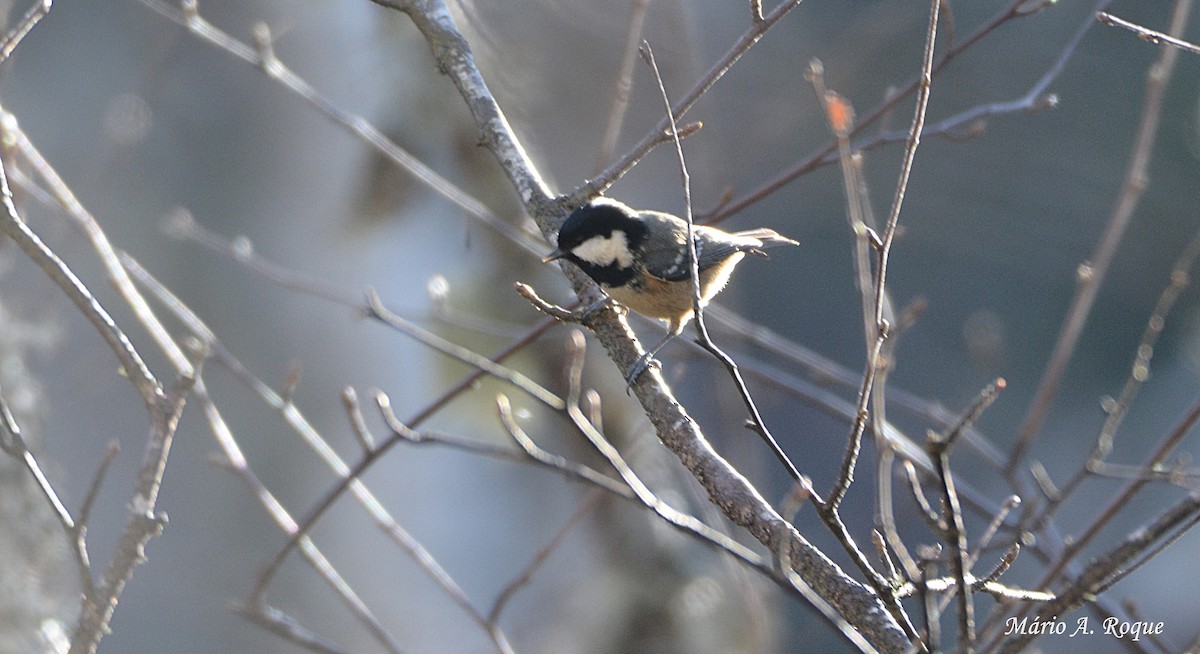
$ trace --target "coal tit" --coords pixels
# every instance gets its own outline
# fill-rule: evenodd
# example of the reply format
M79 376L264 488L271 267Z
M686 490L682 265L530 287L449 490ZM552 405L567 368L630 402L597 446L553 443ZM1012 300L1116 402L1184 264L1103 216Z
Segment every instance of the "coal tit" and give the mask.
M659 350L670 340L681 333L693 316L693 287L687 245L688 223L679 217L658 211L636 210L618 201L600 197L577 209L568 217L559 230L557 248L542 261L547 262L563 258L573 263L600 285L611 298L640 314L668 322L668 334L636 362L627 375L627 381L632 384ZM766 228L730 233L712 227L693 225L693 231L700 282L701 306L707 304L726 284L736 264L748 253L765 256L764 248L799 244Z

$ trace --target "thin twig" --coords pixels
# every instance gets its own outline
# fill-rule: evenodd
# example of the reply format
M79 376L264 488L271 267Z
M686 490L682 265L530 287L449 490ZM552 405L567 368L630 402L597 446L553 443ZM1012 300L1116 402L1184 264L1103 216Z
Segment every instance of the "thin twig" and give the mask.
M0 231L10 238L68 297L96 329L116 356L124 371L139 394L148 411L157 412L164 394L158 382L124 333L90 291L72 271L28 226L21 217L13 201L12 193L4 169L5 163L0 161L0 198L5 210L0 217ZM0 117L0 125L6 122Z
M884 567L886 577L890 580L894 587L904 580L897 568L890 552L888 549L887 542L883 534L877 530L872 530L872 544L875 546L880 562Z
M85 594L82 608L71 639L70 654L93 653L108 628L118 600L136 565L144 561L144 549L149 540L160 533L165 521L155 510L172 441L185 403L186 394L194 383L196 371L193 367L182 374L174 389L165 392L128 339L86 287L25 223L16 209L7 177L0 161L0 195L6 212L0 218L0 230L12 239L33 262L65 292L113 350L142 401L151 423L150 434L129 507L129 515L119 536L114 554L103 573L95 594ZM134 309L142 323L154 333L157 321L117 263L118 272L111 268L116 255L95 220L80 223L122 294ZM58 192L69 191L18 129L9 115L3 122L6 135L40 172L49 173L48 179ZM81 529L75 540L77 551L83 548ZM86 211L73 211L67 206L72 217L80 217Z
M362 313L370 313L363 304L361 291L345 287L272 262L257 254L251 241L242 235L229 240L209 230L197 222L186 208L177 208L162 221L161 228L168 236L200 245L209 250L227 257L282 288L342 305ZM435 275L427 286L431 305L429 318L477 332L505 337L511 336L514 330L505 328L506 323L493 318L487 321L448 307L446 287L439 282L440 275Z
M1055 560L1047 567L1038 586L1047 587L1074 556L1091 542L1103 527L1109 523L1123 509L1130 506L1130 499L1152 481L1149 477L1141 477L1131 481L1101 509L1095 512L1096 517L1086 526L1081 534L1071 540ZM1143 464L1143 469L1151 470L1160 465L1200 421L1200 400L1198 400L1176 426L1172 428Z
M118 441L113 440L106 446L105 453L94 475L78 511L78 521L80 525L85 526L89 523L91 512L110 465L119 454L121 449Z
M36 459L28 447L22 435L21 429L2 394L0 396L0 449L23 465L30 473L39 489L50 505L59 521L66 528L73 529L76 523L69 511L58 497L57 493L46 477Z
M348 386L343 389L342 396L342 401L355 436L363 450L367 452L373 451L376 447L375 439L367 425L358 400L357 392L352 386Z
M927 29L916 103L893 199L883 232L879 239L874 284L873 316L876 339L873 348L868 348L868 355L859 398L857 417L850 435L841 471L829 495L828 503L835 510L850 485L868 415L868 407L875 379L879 369L879 354L888 335L889 325L885 320L886 280L890 251L895 238L901 210L918 145L920 141L931 89L937 27L941 1L933 0Z
M995 515L984 531L976 545L975 551L971 555L970 562L972 566L977 562L979 558L1012 510L1021 505L1021 498L1016 495L1011 495L1005 501L1000 510Z
M440 574L439 570L431 568L432 559L422 547L404 533L390 516L378 515L378 511L372 511L372 515L384 530L422 564L422 568L431 572L435 578L444 584L449 581L451 585L449 591L451 596L467 607L468 612L479 618L476 622L482 624L502 651L507 649L502 632L490 625L475 612L461 592L453 592L457 588L447 575ZM278 396L254 379L219 347L214 335L202 324L198 324L198 319L188 311L180 316L211 341L210 346L227 365L234 365L233 370L250 383L252 388L257 390L265 401L281 409L282 414L291 421L297 418L303 419L294 408L289 409L282 397ZM329 578L328 575L336 574L312 544L307 535L307 531L284 515L287 520L280 523L286 532L294 534L293 538L280 554L286 553L293 547L299 547L300 549L323 577ZM391 650L399 650L393 645L394 641L382 628L358 598L346 587L346 593L342 593L344 601L348 602L353 611L360 617L383 644ZM349 482L338 487L336 492L330 494L330 500L337 497L348 487L369 509L380 504L372 497L363 497L356 481L364 468L361 466L352 473L342 463L339 468ZM366 453L365 461L373 461L394 443L396 439L392 439ZM142 281L148 283L153 280L128 257L125 265L130 265ZM260 605L260 592L252 593L251 601L247 601L247 606ZM332 454L330 449L310 441L317 445L316 451L325 453L326 461ZM183 307L175 298L169 298L169 305L181 311ZM306 422L301 422L298 432L302 434L310 434L312 430L306 427ZM330 582L335 584L335 588L343 588L345 583L338 578L330 578ZM444 402L435 402L429 411L436 407L443 406ZM458 393L470 384L460 384ZM241 460L239 454L229 460ZM260 581L268 580L269 576L263 576ZM311 513L307 523L314 519ZM330 461L337 467L338 461ZM265 493L265 487L259 490ZM534 334L541 334L536 329ZM252 479L252 475L245 479ZM276 504L273 499L271 505ZM215 426L214 431L219 432ZM443 401L449 401L448 397ZM265 590L265 584L261 587Z
M420 328L386 308L374 288L367 291L367 303L372 317L414 338L423 344L513 385L553 410L563 410L564 401L553 393L529 379L526 375L501 365L465 347L459 346Z
M902 466L909 484L910 493L920 512L922 517L933 532L939 536L944 537L947 527L942 518L929 502L926 496L919 477L915 468L910 461L905 461Z
M1018 441L1011 452L1006 469L1010 479L1032 445L1088 316L1100 282L1148 183L1147 172L1161 114L1167 85L1179 53L1176 48L1165 48L1148 70L1142 111L1123 185L1091 264L1080 267L1083 274L1036 395L1019 432ZM1044 571L1036 587L1047 588L1068 566L1079 552L1127 505L1129 501L1149 480L1130 481L1084 529L1082 534L1065 545ZM1152 468L1163 461L1200 417L1200 402L1196 402L1176 427L1169 432L1148 459L1146 468ZM1178 0L1171 15L1171 34L1182 34L1191 6L1190 0ZM1007 614L1019 619L1027 614L1029 606L1019 606L1015 612L997 611L990 617L988 627L1000 638L999 632ZM1038 515L1025 516L1027 523L1039 520Z
M301 625L292 617L273 607L264 605L237 606L233 609L241 616L285 640L313 652L320 654L343 654L347 651L339 645L312 632Z
M941 612L937 596L931 590L931 581L937 574L937 561L940 556L940 548L927 546L922 546L917 550L918 564L921 574L916 591L921 600L925 625L925 644L930 652L941 652Z
M763 13L762 0L750 0L751 17L753 22L757 23L761 23L764 19Z
M160 535L166 523L166 516L157 510L157 501L175 432L185 404L186 397L196 378L184 376L169 395L165 396L159 409L150 415L152 428L129 507L129 513L118 539L115 552L100 579L96 598L85 598L85 606L74 629L69 654L90 654L95 651L101 638L109 632L109 625L125 585L132 577L134 567L145 561L145 546L154 537Z
M578 405L568 405L568 415L574 425L588 440L616 472L643 505L652 510L669 523L685 529L704 533L714 542L720 544L731 553L748 562L755 562L758 557L729 537L705 525L694 517L673 509L652 492L631 468L613 444L589 422Z
M1073 538L1056 552L1055 556L1042 572L1042 576L1033 587L1038 588L1047 588L1070 568L1077 554L1091 543L1101 530L1128 506L1133 498L1151 479L1147 477L1141 477L1131 481L1102 508L1095 512L1096 516L1084 529L1081 534ZM1197 400L1175 427L1168 432L1143 465L1143 469L1152 469L1165 460L1200 421L1200 400ZM989 617L987 629L997 633L1005 619L1004 611L996 611ZM1019 620L1030 610L1030 606L1023 606L1012 616ZM994 633L998 639L1002 634Z
M926 33L923 60L918 85L916 104L892 204L888 216L878 249L880 253L874 288L876 293L875 308L875 317L877 325L882 324L884 313L887 265L892 244L895 238L902 206L916 153L922 134L932 83L932 76L938 19L942 0L934 0L931 4L930 17Z
M847 633L846 621L831 610L827 613L823 608L829 605L794 573L788 575L786 579L782 577L750 550L744 548L724 534L709 527L701 521L674 511L658 500L649 491L639 494L623 482L613 480L587 467L571 463L542 449L526 434L513 417L507 398L502 395L496 399L500 418L510 436L529 457L530 461L553 467L570 476L593 483L623 499L633 501L656 512L675 528L707 545L730 554L734 560L750 567L786 590L794 590L810 601L819 612L843 634ZM612 460L616 468L637 479L617 453ZM582 424L589 424L588 433L599 434L595 424L584 415ZM443 443L455 447L453 443Z
M862 437L870 417L868 406L872 395L873 387L880 366L879 361L881 349L888 334L887 325L878 325L878 333L872 348L867 351L867 360L858 394L857 405L838 476L825 499L817 498L829 511L836 512L854 480L854 472L861 449Z
M737 334L748 343L764 349L772 361L779 361L777 366L761 361L747 361L742 364L743 368L788 393L809 402L839 418L852 421L855 415L854 406L825 391L824 387L831 386L858 390L862 381L862 372L852 370L822 355L802 346L719 305L711 305L705 310L715 323ZM887 396L889 405L900 409L937 429L948 429L959 418L944 407L898 388L889 388ZM931 471L932 467L922 447L909 438L901 438L902 432L889 422L880 423L889 442L905 459L912 460L924 470ZM1005 461L1002 453L976 430L968 429L964 434L967 444L993 468L999 469ZM784 368L799 368L818 381L820 388L802 380Z
M432 400L407 419L407 425L418 426L440 411L461 394L473 388L486 373L481 370L475 370L465 376L457 383ZM494 362L501 363L534 343L558 324L553 318L546 318L531 327L489 358Z
M766 425L747 387L736 362L718 347L711 339L704 320L704 306L701 295L699 266L695 242L690 178L680 140L676 132L675 118L671 111L671 103L651 48L647 42L642 43L642 53L654 76L667 117L671 133L676 135L673 140L678 164L681 172L687 227L687 249L692 289L693 311L700 344L717 358L727 369L750 416L747 427L758 434L792 479L799 484L807 483L794 464L780 446Z
M346 472L343 478L352 479L349 489L369 511L375 521L439 586L489 637L498 651L502 653L514 652L504 632L473 605L465 592L420 541L412 536L398 524L374 497L361 481L362 465ZM381 393L376 393L376 404L383 418L394 434L360 461L369 461L374 453L381 455L394 444L400 442L421 442L426 438L398 420L392 412L389 398ZM269 578L264 576L256 587L264 589ZM312 524L311 516L316 515L312 511L302 524Z
M573 307L578 306L578 302L570 307L564 307L553 304L545 300L530 286L517 281L514 285L514 289L536 309L560 322L584 324L588 316L586 311L582 312L575 311ZM607 302L607 297L601 302Z
M1096 13L1096 20L1108 26L1120 27L1133 32L1140 38L1145 41L1156 44L1163 43L1176 47L1195 54L1200 54L1200 46L1164 33L1150 29L1123 19L1107 12L1102 11Z
M343 486L362 505L379 528L432 578L492 639L502 653L510 650L505 638L473 605L461 588L423 545L398 523L361 479L366 463L372 462L385 454L400 438L393 437L385 440L377 447L365 452L353 469L338 455L294 406L285 402L283 398L256 378L237 361L219 348L213 348L219 360L258 395L261 401L277 410L285 421L339 478L339 487ZM246 605L260 604L277 568L274 561L280 561L278 555L258 579ZM289 543L311 530L315 513L311 512L293 533ZM411 431L404 431L399 435L411 439ZM396 421L388 426L402 424Z
M961 650L969 653L974 651L976 635L972 584L968 582L972 562L961 508L950 463L950 450L965 427L973 423L996 398L1005 385L1004 379L998 379L982 391L954 428L945 434L931 434L927 441L928 450L935 463L943 510L943 515L940 522L944 527L944 539L949 548L951 570L957 583L959 630L959 645Z
M1020 544L1014 542L999 561L995 567L986 575L976 580L972 585L972 589L977 592L985 589L986 585L996 582L1000 577L1004 575L1015 561L1021 549Z
M858 153L851 151L849 137L854 127L853 106L838 94L826 88L822 63L817 59L812 59L805 74L824 109L824 115L837 144L838 159L841 166L844 194L846 199L847 215L854 237L854 258L856 283L860 296L864 321L865 350L870 352L877 337L878 331L877 322L873 319L874 309L871 269L872 265L872 251L878 251L878 238L874 218L869 209L869 198L860 175Z
M1147 479L1153 481L1161 481L1184 487L1191 487L1193 482L1200 478L1200 468L1190 467L1185 466L1182 460L1163 464L1155 468L1146 469L1138 465L1118 464L1106 462L1097 462L1088 466L1088 473L1103 478L1128 480L1133 479Z
M22 435L20 427L0 391L0 449L15 459L29 472L42 495L47 501L55 515L57 521L65 533L85 601L95 605L97 594L86 541L86 521L76 520L59 498L57 492L46 477L34 455L29 449Z
M916 104L894 197L883 234L874 239L877 256L870 317L874 331L874 343L868 339L867 360L859 392L857 408L839 474L825 500L814 494L813 499L822 518L865 575L892 615L913 639L916 632L887 581L875 570L849 534L839 514L839 506L851 484L869 414L875 380L881 369L880 353L888 336L889 324L885 319L887 259L895 236L904 197L923 126L930 93L940 0L932 0L925 40ZM828 116L835 133L846 134L850 131L851 118L834 115L832 106ZM859 190L851 175L847 182L848 202L856 206ZM820 84L819 64L810 68L814 82ZM865 224L859 208L857 219L865 235Z
M591 467L573 462L561 456L550 453L536 444L519 424L514 416L509 398L501 393L496 398L496 407L498 418L505 431L517 446L522 458L510 457L520 462L524 458L527 462L558 471L566 477L587 483L627 500L638 500L633 492L622 482L602 473ZM461 449L461 444L442 439L444 445Z

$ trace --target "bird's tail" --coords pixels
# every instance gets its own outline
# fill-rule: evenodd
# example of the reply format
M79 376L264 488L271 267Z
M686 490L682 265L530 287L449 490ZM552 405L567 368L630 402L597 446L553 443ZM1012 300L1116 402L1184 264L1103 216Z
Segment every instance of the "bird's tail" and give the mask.
M736 232L735 236L759 241L760 245L749 250L750 252L763 256L767 256L761 249L786 245L796 246L800 244L797 241L783 236L771 229L765 228Z

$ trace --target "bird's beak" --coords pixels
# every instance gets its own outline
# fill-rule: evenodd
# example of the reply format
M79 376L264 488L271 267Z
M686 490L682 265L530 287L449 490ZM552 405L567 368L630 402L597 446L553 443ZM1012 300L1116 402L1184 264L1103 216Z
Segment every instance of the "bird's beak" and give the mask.
M567 254L565 252L557 248L548 255L542 259L542 263L548 263L559 259L565 256Z

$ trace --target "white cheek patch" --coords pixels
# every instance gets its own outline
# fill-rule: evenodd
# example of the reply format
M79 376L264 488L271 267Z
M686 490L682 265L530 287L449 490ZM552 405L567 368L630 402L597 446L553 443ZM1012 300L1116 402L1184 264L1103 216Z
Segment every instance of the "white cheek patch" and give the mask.
M616 262L620 268L627 268L633 266L633 258L628 246L626 234L620 230L616 230L608 237L599 235L592 237L573 249L572 253L580 259L597 266L608 266Z

